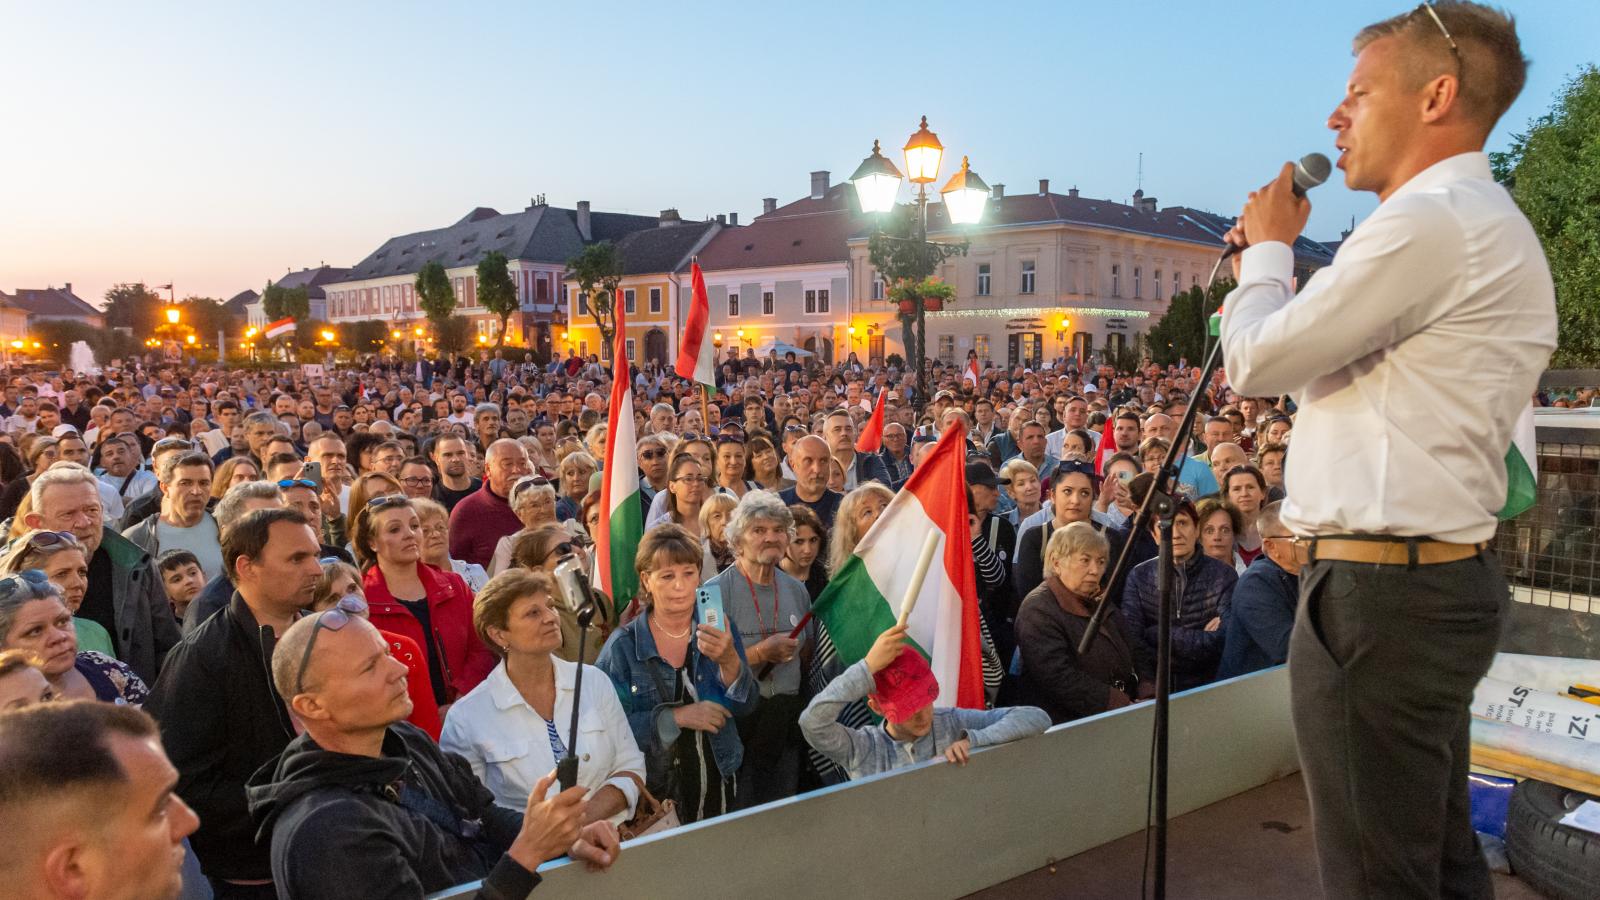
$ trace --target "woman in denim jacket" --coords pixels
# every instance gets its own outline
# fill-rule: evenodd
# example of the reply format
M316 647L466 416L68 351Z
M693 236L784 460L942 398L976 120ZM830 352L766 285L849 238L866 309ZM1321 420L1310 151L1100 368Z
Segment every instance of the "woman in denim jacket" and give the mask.
M695 592L700 580L703 551L700 542L681 526L665 524L650 529L642 540L635 560L643 612L612 634L595 663L611 677L646 763L646 786L659 800L673 800L683 823L715 816L736 808L735 778L744 752L733 718L753 711L760 697L737 631L696 622Z

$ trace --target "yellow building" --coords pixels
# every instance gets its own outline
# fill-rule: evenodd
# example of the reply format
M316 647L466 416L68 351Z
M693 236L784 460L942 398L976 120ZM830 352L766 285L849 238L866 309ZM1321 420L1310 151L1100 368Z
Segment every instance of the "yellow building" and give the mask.
M689 283L687 271L691 260L714 236L728 227L720 221L683 222L674 210L663 211L658 229L633 232L618 242L624 276L618 288L626 321L626 353L631 364L642 365L653 361L669 368L676 359L683 309L672 301L686 294ZM564 359L570 350L582 357L595 356L609 362L612 348L605 346L588 302L568 273L564 280L566 323L556 342L555 351Z

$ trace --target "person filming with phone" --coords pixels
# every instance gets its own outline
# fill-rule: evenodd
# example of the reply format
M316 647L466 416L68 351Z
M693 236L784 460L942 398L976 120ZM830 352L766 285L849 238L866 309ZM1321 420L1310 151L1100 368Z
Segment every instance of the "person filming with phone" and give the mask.
M702 548L700 542L680 525L662 524L647 531L635 556L642 612L611 635L595 663L614 682L639 748L645 754L647 787L658 800L675 802L681 823L693 822L737 809L737 775L743 760L743 746L733 717L752 714L761 698L737 629L729 629L726 615L718 608L716 625L706 621L696 611L696 590L701 581Z

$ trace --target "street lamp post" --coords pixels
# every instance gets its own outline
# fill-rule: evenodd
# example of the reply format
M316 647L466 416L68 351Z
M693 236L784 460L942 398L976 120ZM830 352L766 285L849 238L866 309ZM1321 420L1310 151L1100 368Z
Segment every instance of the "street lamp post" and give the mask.
M937 180L944 147L923 116L919 127L903 148L907 172L905 177L882 155L879 142L875 140L872 153L864 160L850 179L864 213L881 214L894 209L902 177L907 178L917 186L914 217L914 237L909 239L913 257L911 276L919 284L931 277L940 261L955 252L964 252L964 245L946 245L930 242L927 237L928 185ZM965 225L980 222L990 188L971 169L967 158L963 157L961 168L940 191L950 224ZM901 310L904 339L915 373L916 390L919 403L927 404L925 339L926 335L926 305L919 293L912 302L912 311ZM907 241L879 231L875 239L887 241Z

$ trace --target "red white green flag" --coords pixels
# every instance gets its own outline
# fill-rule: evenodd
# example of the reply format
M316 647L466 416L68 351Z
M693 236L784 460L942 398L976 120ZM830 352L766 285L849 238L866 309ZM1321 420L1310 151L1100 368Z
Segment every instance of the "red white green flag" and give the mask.
M616 304L614 345L612 355L612 385L608 410L608 436L601 493L599 533L597 537L597 568L601 589L611 597L618 618L638 592L638 582L634 562L644 529L636 451L636 440L629 361L626 355L626 325L623 304Z

